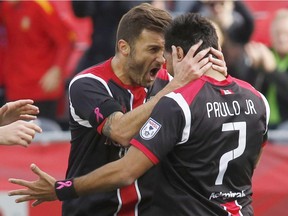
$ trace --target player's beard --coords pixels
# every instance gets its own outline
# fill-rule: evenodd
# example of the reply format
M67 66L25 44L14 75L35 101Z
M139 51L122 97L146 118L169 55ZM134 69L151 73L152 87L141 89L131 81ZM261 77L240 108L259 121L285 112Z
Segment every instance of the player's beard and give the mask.
M145 80L146 73L144 70L145 66L143 62L140 62L136 60L134 56L136 56L135 52L136 51L132 50L127 61L126 67L126 71L128 71L129 77L131 81L133 86L139 86L148 87L152 84L151 83L147 83L146 78Z

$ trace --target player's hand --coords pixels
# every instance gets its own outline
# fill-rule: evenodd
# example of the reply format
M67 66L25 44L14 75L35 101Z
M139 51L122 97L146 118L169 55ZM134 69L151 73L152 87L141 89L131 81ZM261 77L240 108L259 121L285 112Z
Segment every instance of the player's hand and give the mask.
M54 185L56 181L53 177L44 172L34 164L31 164L30 168L39 178L35 181L28 181L21 179L17 179L11 178L10 177L9 182L15 184L26 187L24 188L26 189L20 189L7 192L9 196L16 196L14 195L21 196L21 197L16 199L15 202L18 203L24 202L32 200L35 200L32 204L33 207L47 201L52 201L57 200L57 197L54 189Z
M195 52L196 52L203 42L199 40L199 42L191 47L185 57L180 61L178 61L176 47L172 45L172 57L174 72L174 77L173 82L177 82L182 86L186 85L188 83L193 80L200 78L207 70L211 68L213 62L209 62L209 57L204 57L209 53L210 49L211 48L209 48L202 50L194 56Z
M11 123L17 120L32 120L37 119L35 115L39 114L39 109L38 107L33 105L33 100L27 99L22 99L24 100L19 100L7 103L0 108L0 125L6 125Z
M37 132L41 134L42 130L39 126L32 122L27 122L22 120L18 120L8 125L2 126L0 128L0 144L7 145L20 145L26 147L31 143L34 137Z
M227 69L226 62L225 62L223 53L220 51L211 47L210 52L212 54L217 58L214 58L211 54L209 57L209 61L214 64L212 64L212 68L217 71L224 75L226 77L228 73L227 74Z

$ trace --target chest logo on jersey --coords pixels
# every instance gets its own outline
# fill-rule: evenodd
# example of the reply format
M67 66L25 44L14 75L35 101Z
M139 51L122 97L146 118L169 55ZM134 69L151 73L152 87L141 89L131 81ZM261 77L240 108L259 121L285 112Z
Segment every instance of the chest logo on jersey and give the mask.
M145 124L143 126L140 131L140 135L142 139L146 140L150 140L151 139L157 134L161 127L161 123L160 125L158 122L151 118L149 118Z

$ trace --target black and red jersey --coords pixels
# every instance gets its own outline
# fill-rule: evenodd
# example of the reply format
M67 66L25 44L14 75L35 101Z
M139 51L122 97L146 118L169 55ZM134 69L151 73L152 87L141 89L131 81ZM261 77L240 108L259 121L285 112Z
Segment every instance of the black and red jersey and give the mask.
M152 112L151 116L143 126L139 133L130 143L145 153L153 163L161 167L157 175L158 179L151 210L147 215L187 215L192 216L207 215L253 215L253 209L251 205L251 197L252 193L251 182L252 175L262 147L267 138L267 127L269 116L269 107L265 98L249 84L229 76L223 81L217 81L207 75L167 95L161 99Z
M66 175L67 178L75 177L84 175L108 163L118 159L126 153L126 149L101 134L101 131L107 117L114 112L119 111L125 113L130 111L145 102L147 98L151 97L169 81L167 71L165 70L159 70L159 76L155 81L155 88L148 90L142 87L129 86L122 83L114 73L111 66L111 59L103 63L92 67L75 76L71 82L69 88L70 118L71 140L71 147L68 167ZM100 193L63 202L63 216L101 216L122 215L129 216L140 215L148 208L151 198L153 190L151 186L153 183L153 170L136 181L130 186L110 192Z

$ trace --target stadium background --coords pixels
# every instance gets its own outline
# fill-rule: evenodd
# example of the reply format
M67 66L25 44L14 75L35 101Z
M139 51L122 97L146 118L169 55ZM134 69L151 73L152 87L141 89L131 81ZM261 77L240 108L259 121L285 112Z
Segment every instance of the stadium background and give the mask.
M44 170L51 174L58 179L64 178L67 164L69 149L69 132L61 132L54 134L44 133L35 138L35 142L28 148L18 147L19 146L12 147L0 146L0 216L61 216L61 204L59 201L46 203L32 209L31 203L14 204L14 198L7 197L7 191L18 188L11 184L6 180L10 177L35 179L35 175L29 170L29 166L32 162L37 164ZM288 182L286 179L288 171L288 136L286 132L276 131L271 131L270 141L266 146L259 164L253 179L254 199L253 205L255 210L255 216L262 216L281 215L285 214L288 201ZM68 65L68 72L72 71L83 52L89 45L89 37L91 30L91 24L89 19L78 19L73 16L71 9L70 1L53 1L57 9L61 11L61 15L67 22L77 32L78 38L73 54ZM274 11L282 7L288 8L288 1L251 1L245 0L247 4L252 10L256 20L256 27L252 39L269 45L269 25Z

